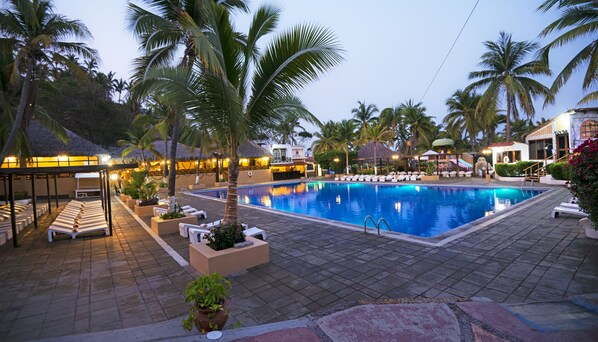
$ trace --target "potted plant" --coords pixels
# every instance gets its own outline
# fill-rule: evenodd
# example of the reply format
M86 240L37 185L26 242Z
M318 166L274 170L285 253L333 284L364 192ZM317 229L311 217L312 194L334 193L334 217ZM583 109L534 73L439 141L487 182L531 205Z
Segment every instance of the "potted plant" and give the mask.
M211 228L209 233L204 235L201 242L189 244L190 265L202 274L210 274L217 273L223 275L234 274L253 267L269 262L269 247L268 243L250 236L245 236L242 225L238 223L224 225Z
M230 282L217 273L208 275L204 275L189 283L185 289L185 301L192 304L188 317L182 321L183 327L188 330L192 329L193 323L202 334L214 330L221 330L228 319L228 311L226 307L226 298L227 292L231 287Z
M197 217L193 216L186 216L181 208L178 204L175 204L175 208L173 212L168 212L158 217L151 217L151 228L155 233L159 235L163 235L175 233L179 233L179 223L197 224Z
M421 175L421 180L426 181L435 181L439 180L439 176L437 175L433 175L436 170L435 164L432 162L428 162L426 163L425 164L425 171L426 175L422 176Z
M572 166L571 179L570 184L571 192L577 197L579 206L584 212L588 213L588 218L581 219L580 222L585 229L586 236L598 239L598 135L593 139L587 139L573 151L573 155L569 162Z
M153 180L149 180L145 179L147 180L141 186L139 190L139 197L140 199L139 206L149 206L158 204L158 199L157 195L158 193L157 188L157 184Z

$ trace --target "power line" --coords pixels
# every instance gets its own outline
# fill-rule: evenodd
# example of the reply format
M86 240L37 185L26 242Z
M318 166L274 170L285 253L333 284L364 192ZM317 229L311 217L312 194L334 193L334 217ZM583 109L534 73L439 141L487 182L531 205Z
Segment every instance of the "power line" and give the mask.
M479 2L479 0L477 0L458 34L442 62L435 74L433 78L426 89L419 102L422 102L423 99L426 95L428 91L431 87L446 61L453 49L465 28Z

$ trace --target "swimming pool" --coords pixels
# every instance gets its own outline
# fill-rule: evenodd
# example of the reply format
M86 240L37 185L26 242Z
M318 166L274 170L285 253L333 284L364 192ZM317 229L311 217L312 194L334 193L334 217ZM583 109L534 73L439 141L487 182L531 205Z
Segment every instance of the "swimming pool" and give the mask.
M240 203L262 206L278 210L362 226L365 217L370 214L377 220L382 217L387 221L393 231L423 237L433 237L480 218L487 216L540 194L543 190L532 190L512 188L483 188L440 186L400 185L362 183L300 182L283 184L242 187L238 189ZM222 199L226 198L226 190L197 191L198 194Z

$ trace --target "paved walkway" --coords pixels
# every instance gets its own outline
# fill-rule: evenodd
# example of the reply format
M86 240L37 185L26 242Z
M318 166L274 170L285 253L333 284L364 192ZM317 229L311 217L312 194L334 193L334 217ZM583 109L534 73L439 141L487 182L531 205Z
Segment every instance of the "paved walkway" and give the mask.
M113 203L114 235L110 237L99 235L71 240L67 235L59 236L54 243L48 243L46 228L57 214L57 210L53 210L53 217L46 216L42 219L38 228L29 227L19 235L20 248L13 249L10 242L0 247L0 341L11 341L94 332L138 326L179 317L188 311L188 306L184 302L183 289L189 281L198 275L195 271L182 268L161 248L121 206Z
M434 247L357 232L245 207L240 208L241 221L267 229L271 252L271 262L230 278L233 285L230 295L231 323L247 327L329 312L358 303L411 298L422 300L429 298L459 300L476 296L489 298L498 303L527 303L565 300L576 295L593 293L598 276L598 242L585 238L575 218L550 219L550 209L570 196L563 188L544 201L478 231L440 247ZM176 263L119 204L115 204L115 235L111 237L92 237L48 243L45 229L51 220L46 219L37 230L29 228L20 235L21 248L13 250L9 244L0 247L0 340L24 340L142 326L150 323L171 322L174 327L189 307L183 302L183 287L198 273ZM212 220L221 217L224 205L220 202L180 194L180 202L205 209ZM188 258L187 241L175 234L163 238L184 257Z

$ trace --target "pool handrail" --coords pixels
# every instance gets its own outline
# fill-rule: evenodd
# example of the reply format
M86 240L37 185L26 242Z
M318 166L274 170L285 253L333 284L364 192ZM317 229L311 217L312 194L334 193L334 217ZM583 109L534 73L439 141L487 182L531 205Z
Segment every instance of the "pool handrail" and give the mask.
M380 218L378 221L377 225L378 229L378 233L379 235L380 228L380 224L383 223L387 226L388 230L392 232L392 230L390 226L387 221L383 218Z
M367 215L364 219L364 233L367 233L366 229L367 227L367 223L368 217L373 224L374 224L378 231L378 236L380 235L380 231L379 227L376 223L374 219L371 215Z

